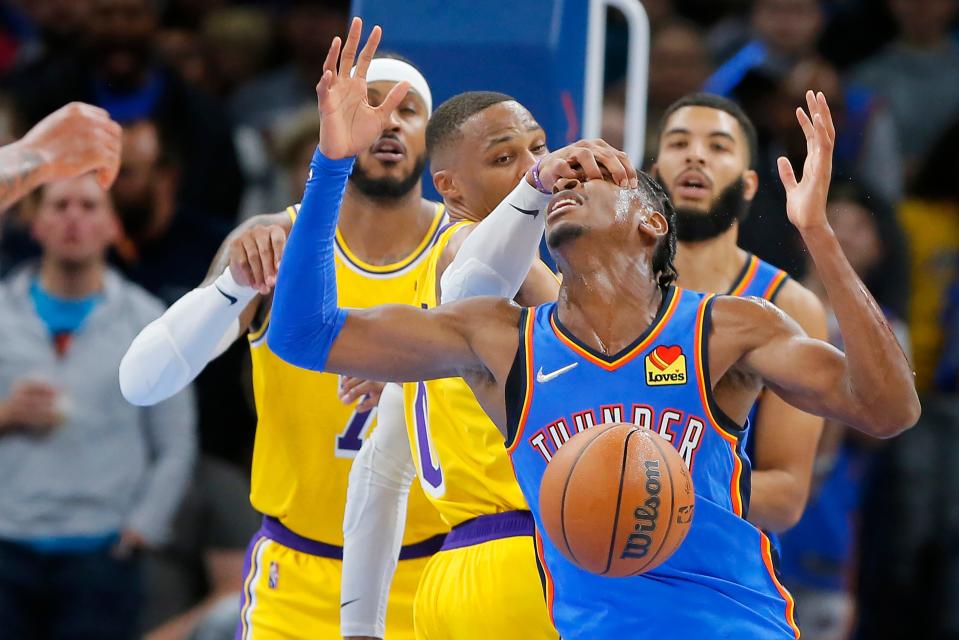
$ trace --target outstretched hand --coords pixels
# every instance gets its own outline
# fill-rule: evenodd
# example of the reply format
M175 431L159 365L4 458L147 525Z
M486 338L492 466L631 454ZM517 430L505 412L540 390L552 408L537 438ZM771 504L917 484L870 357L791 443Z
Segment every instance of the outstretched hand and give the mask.
M822 92L815 94L811 90L806 93L809 115L800 106L795 113L805 135L807 144L807 156L804 163L801 181L797 182L794 171L788 159L784 157L778 157L779 174L787 195L787 214L790 222L801 231L813 228L827 226L826 205L832 171L832 160L835 137L835 129L826 99Z
M382 31L378 25L374 27L358 58L357 53L361 36L362 20L354 16L346 42L341 51L341 41L339 37L334 38L323 67L323 75L316 88L321 126L319 144L320 151L329 159L339 159L353 156L373 143L381 134L391 114L405 96L409 88L409 82L400 82L392 88L380 106L374 108L368 103L366 80L366 74L379 43ZM352 68L356 59L355 74Z

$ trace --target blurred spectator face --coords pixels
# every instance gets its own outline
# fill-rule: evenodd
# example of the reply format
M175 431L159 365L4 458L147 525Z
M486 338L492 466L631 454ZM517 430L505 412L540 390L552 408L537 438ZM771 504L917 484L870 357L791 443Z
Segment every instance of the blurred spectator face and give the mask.
M899 27L901 37L911 42L931 44L937 44L948 32L957 9L957 0L889 0L889 5Z
M380 137L372 146L358 155L351 180L352 184L367 196L389 199L406 195L420 180L426 162L425 141L425 132L428 120L425 103L414 91L410 90L390 118ZM368 99L371 106L379 106L396 83L388 81L379 81L368 84Z
M146 241L160 236L169 226L175 211L176 171L164 162L162 144L157 127L150 121L140 121L124 128L121 168L113 189L113 199L126 233L135 241Z
M703 86L710 72L709 54L702 35L694 26L679 22L662 26L651 42L649 73L649 98L651 103L661 105L665 108L683 96L698 90Z
M98 185L92 173L77 178L53 183L45 187L41 195L36 216L33 222L33 236L42 247L45 256L59 262L77 266L84 266L96 261L102 260L108 247L117 238L118 226L108 193Z
M71 44L70 40L74 40L85 32L92 8L92 0L27 0L22 3L23 7L39 30L45 40L61 44Z
M208 55L211 72L211 81L216 84L217 93L224 95L251 78L264 67L271 42L270 22L264 13L252 7L233 7L212 13L205 23L203 31L203 42Z
M810 58L798 63L782 80L779 90L775 92L766 110L766 122L772 135L788 149L787 155L797 157L805 152L806 145L805 138L796 118L796 107L806 107L806 90L822 91L828 99L837 130L842 131L845 109L842 86L839 74L831 64L819 58Z
M703 240L719 235L745 216L758 184L756 173L749 169L749 142L737 120L731 115L719 109L701 106L687 106L679 109L666 120L660 139L657 161L653 168L653 174L668 193L677 213L677 232L681 241Z
M148 0L94 0L94 7L90 22L89 34L91 47L98 68L118 90L129 90L138 87L142 80L152 52L156 27L156 16Z
M866 277L879 263L882 257L882 243L872 213L855 201L839 199L828 204L827 209L828 219L845 254L851 265L860 277Z
M755 31L766 44L782 55L796 57L808 54L814 50L823 26L823 14L818 0L756 0L752 16L752 24Z
M204 56L201 43L195 34L189 31L180 29L169 29L161 32L157 38L157 53L165 63L179 72L180 76L193 86L200 87L205 87L208 79L206 60Z
M285 24L286 39L297 61L304 66L321 66L324 61L333 37L344 33L347 27L347 19L338 9L324 7L317 3L306 2L294 7L288 12Z

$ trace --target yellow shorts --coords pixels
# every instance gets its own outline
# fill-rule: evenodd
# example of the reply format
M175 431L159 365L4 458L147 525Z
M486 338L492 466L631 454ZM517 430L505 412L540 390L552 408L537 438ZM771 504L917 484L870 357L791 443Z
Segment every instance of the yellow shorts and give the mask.
M528 534L516 535L486 540L464 546L449 548L464 524L453 529L444 549L431 558L421 578L414 605L416 640L555 640L559 637L550 620L537 564L533 536ZM475 519L464 526L480 520L501 518L510 514L496 514Z
M240 620L235 640L340 640L340 596L342 561L334 557L340 548L311 541L305 541L323 548L324 555L306 552L300 538L269 518L250 543L245 564ZM399 561L388 600L386 640L413 640L413 600L419 580L429 560L429 555L419 558Z

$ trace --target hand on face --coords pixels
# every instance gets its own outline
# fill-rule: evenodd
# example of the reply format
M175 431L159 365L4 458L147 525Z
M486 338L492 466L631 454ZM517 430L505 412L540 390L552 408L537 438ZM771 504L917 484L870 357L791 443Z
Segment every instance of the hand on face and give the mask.
M564 178L570 178L582 181L606 179L604 169L613 183L623 188L636 188L638 184L637 172L626 154L614 148L602 139L582 140L553 152L542 158L539 164L539 177L544 190L555 191L556 182ZM526 175L530 184L536 186L531 169Z
M268 294L275 284L280 260L285 247L287 232L281 225L261 225L248 229L234 239L229 245L230 267L232 276L238 284L251 287L263 294Z
M392 88L379 106L373 107L369 104L366 82L366 74L381 37L381 30L379 26L374 27L365 45L357 58L362 22L359 18L354 18L345 44L340 52L341 42L339 37L334 38L325 62L323 75L316 88L321 124L319 147L324 155L332 159L339 159L353 156L370 146L382 133L392 112L399 104L409 89L409 82L400 82ZM351 75L354 59L356 63L355 75Z
M809 115L801 108L797 108L796 115L805 135L807 146L807 155L803 168L802 180L797 182L793 169L788 159L784 157L778 158L778 170L787 195L787 214L790 221L801 231L818 227L825 227L829 225L826 214L826 204L831 178L833 148L835 140L835 130L826 98L821 92L816 94L809 90L806 95Z

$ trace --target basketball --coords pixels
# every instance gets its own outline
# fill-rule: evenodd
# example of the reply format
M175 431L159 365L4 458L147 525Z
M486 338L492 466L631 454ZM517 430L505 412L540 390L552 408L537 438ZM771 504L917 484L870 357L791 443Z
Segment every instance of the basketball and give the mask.
M660 565L672 555L684 540L692 522L695 498L690 473L677 451L656 433L633 424L616 423L596 426L576 435L561 447L548 464L540 486L540 507L543 524L550 539L569 560L584 570L608 577L623 577L639 575Z

